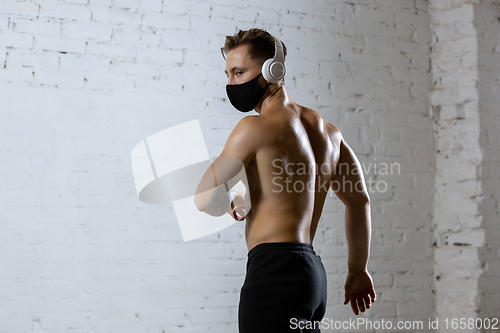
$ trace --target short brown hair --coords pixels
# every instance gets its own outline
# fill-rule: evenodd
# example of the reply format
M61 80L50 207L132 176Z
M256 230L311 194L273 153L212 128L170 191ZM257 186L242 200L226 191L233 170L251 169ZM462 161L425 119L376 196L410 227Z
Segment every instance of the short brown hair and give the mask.
M262 63L266 60L274 57L275 51L275 43L272 35L265 30L257 28L253 28L248 30L239 30L232 36L226 36L224 47L221 50L225 60L225 55L232 50L242 45L248 44L250 56ZM286 57L287 52L286 47L282 41L284 56Z

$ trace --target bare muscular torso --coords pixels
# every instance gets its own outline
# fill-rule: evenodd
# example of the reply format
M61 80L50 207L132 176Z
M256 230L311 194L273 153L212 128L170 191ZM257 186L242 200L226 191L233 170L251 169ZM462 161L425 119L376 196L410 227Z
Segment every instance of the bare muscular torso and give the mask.
M255 159L250 162L246 168L251 200L251 209L246 216L245 234L248 250L261 243L268 242L299 242L312 244L317 228L332 176L339 160L340 139L335 133L339 131L335 126L325 121L316 111L295 104L295 107L285 107L279 111L258 116L259 131L265 136L264 144L257 150Z

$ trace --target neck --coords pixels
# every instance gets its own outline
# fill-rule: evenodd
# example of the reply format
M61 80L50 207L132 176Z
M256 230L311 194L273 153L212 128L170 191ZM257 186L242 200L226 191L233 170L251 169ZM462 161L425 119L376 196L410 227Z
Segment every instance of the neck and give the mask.
M254 110L261 115L267 113L271 112L289 104L293 103L286 90L284 83L274 83L270 84L265 94L259 103Z

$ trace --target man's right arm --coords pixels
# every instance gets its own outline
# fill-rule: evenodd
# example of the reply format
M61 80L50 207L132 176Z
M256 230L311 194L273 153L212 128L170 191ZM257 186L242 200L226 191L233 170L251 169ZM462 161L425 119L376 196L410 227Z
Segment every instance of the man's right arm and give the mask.
M358 315L359 311L364 312L366 308L370 308L370 303L375 301L376 297L371 277L367 270L367 265L370 252L371 228L370 198L365 184L362 167L353 151L345 141L336 127L333 125L337 132L335 136L337 138L340 152L339 159L335 172L332 178L331 187L334 192L337 196L345 205L345 230L348 247L348 274L345 287L345 305L350 301L354 313ZM371 296L371 301L367 296Z
M340 158L335 173L332 178L331 188L337 196L345 205L345 229L349 252L348 265L349 271L361 271L366 269L369 255L371 231L370 202L370 198L365 183L362 169L356 155L342 137L340 144Z

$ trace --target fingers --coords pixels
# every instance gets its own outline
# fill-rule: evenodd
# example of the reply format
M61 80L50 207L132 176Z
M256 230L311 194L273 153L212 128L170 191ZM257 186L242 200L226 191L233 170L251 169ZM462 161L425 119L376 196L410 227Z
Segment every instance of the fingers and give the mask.
M359 298L361 299L357 299L357 301L358 307L361 312L364 312L365 310L365 306L363 298Z
M369 296L367 295L363 297L359 298L350 298L350 296L346 295L345 296L344 305L348 304L350 300L351 303L351 307L355 315L359 315L360 312L364 312L371 307L371 303ZM372 299L374 299L373 296Z
M355 315L358 315L359 313L359 312L356 299L351 299L351 307Z
M238 206L235 209L235 214L237 217L236 213L241 217L235 219L238 221L240 221L244 220L246 215L244 209L242 207Z
M345 296L344 305L347 305L350 301L351 305L351 308L355 315L358 315L359 313L358 307L358 303L355 297L356 296L352 294L351 291L346 288L345 291ZM361 299L361 303L363 302ZM364 308L363 306L363 310L364 312Z
M236 209L237 213L242 217L246 216L245 215L245 212L243 208L239 206L237 206Z
M368 289L370 290L365 289L361 292L357 292L353 294L350 290L345 289L345 295L344 306L351 302L351 307L355 315L359 315L360 312L365 312L366 310L371 308L371 304L376 301L376 294L373 288Z
M359 314L358 304L361 303L362 305L362 299L360 302L353 298L354 299L348 299L347 296L344 302L344 305L348 304L350 300L351 306L351 308L354 314L357 315ZM363 308L362 312L364 312L364 305Z
M371 303L369 297L367 296L366 295L363 299L365 303L366 307L366 309L369 309L371 307Z

